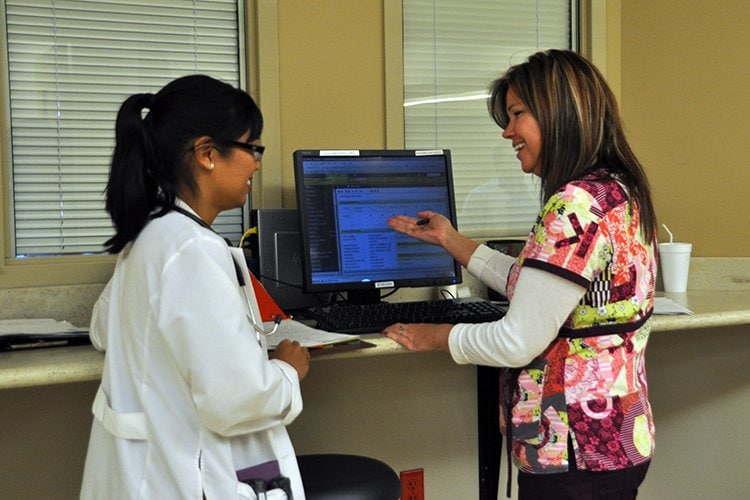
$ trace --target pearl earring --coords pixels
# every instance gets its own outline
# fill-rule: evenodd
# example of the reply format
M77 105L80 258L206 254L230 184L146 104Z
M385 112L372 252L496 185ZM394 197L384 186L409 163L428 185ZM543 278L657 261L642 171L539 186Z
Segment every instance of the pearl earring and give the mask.
M213 170L215 166L216 165L212 162L206 167L210 170Z

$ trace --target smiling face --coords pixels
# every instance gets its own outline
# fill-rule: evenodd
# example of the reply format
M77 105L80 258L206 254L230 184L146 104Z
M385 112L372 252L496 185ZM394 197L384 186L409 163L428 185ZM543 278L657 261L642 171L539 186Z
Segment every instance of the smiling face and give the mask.
M216 145L210 137L203 136L195 140L193 165L196 188L192 189L182 186L178 194L206 223L212 224L216 216L224 211L243 206L252 187L252 177L261 168L260 154L252 148L243 147L242 144L247 144L250 136L248 131L238 139L222 146Z
M243 206L252 187L252 176L261 168L261 161L257 159L253 152L245 148L230 145L225 157L220 154L215 160L215 173L216 202L221 211ZM237 140L241 143L246 143L250 134L246 133Z
M542 144L542 137L539 123L525 104L520 99L511 87L506 94L506 108L508 119L508 123L501 136L511 141L517 157L521 163L522 170L527 173L531 173L541 176L541 167L540 156Z

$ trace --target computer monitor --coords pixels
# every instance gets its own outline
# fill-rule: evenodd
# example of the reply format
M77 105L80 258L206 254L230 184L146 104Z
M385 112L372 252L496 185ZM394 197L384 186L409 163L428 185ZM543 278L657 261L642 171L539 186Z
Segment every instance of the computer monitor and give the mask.
M402 213L416 218L418 211L429 210L443 214L456 224L456 217L450 151L444 150L298 150L293 155L303 257L303 284L308 292L347 292L348 300L357 303L379 301L381 290L399 287L426 287L461 283L461 266L442 248L416 240L395 231L388 226L387 219Z

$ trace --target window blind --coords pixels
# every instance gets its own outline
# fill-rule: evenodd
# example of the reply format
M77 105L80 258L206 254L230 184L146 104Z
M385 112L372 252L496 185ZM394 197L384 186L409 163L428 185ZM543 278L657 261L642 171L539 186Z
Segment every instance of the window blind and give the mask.
M103 252L103 243L115 233L104 207L104 194L114 142L114 127L117 110L127 96L141 92L156 92L173 78L194 73L204 73L236 86L240 85L240 26L237 0L143 0L113 1L89 0L5 0L11 126L14 248L16 257ZM243 211L237 209L219 216L213 227L225 236L237 239L243 230Z
M486 100L490 83L512 65L523 62L531 53L550 48L571 48L573 36L571 21L574 2L567 0L508 1L490 0L403 0L405 145L410 148L446 148L451 150L454 169L454 181L459 229L468 236L482 238L527 235L540 207L540 181L533 176L523 173L510 143L501 137L502 131L489 116Z

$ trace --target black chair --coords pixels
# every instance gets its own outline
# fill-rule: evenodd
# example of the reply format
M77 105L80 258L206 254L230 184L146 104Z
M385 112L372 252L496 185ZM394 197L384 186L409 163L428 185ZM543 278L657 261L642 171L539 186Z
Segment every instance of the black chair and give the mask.
M307 500L399 500L401 493L401 486L399 477L391 467L381 461L368 457L343 454L312 454L297 456Z

